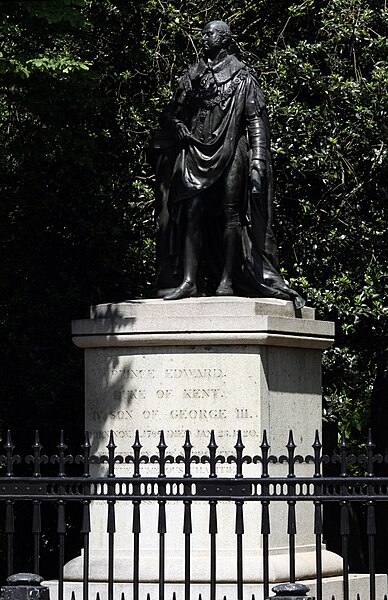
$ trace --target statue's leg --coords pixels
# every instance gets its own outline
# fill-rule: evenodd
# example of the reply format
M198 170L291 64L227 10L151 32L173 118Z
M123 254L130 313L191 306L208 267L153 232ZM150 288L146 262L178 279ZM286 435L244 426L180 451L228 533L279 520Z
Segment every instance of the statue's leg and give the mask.
M203 197L199 195L185 200L185 237L183 247L183 265L184 269L183 280L180 286L172 292L164 297L165 300L175 300L195 296L197 295L197 288L196 284L198 264L202 243L202 235Z
M234 295L232 278L241 234L240 209L240 203L243 197L245 188L246 158L238 147L234 158L225 175L224 181L223 200L223 206L225 221L224 238L224 266L219 286L216 291L216 295L221 296L230 295Z

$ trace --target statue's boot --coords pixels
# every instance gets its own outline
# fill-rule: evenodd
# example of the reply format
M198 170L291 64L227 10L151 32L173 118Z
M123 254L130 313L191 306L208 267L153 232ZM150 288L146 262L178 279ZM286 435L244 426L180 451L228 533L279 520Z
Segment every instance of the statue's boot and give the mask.
M232 283L232 277L233 267L236 255L237 246L239 238L239 232L238 227L226 227L224 234L225 262L221 280L216 292L216 296L233 296L234 294Z
M234 292L231 284L232 283L224 281L226 282L221 282L216 291L216 296L233 296Z
M197 296L197 289L196 285L188 281L184 281L181 285L170 293L164 296L164 300L177 300Z

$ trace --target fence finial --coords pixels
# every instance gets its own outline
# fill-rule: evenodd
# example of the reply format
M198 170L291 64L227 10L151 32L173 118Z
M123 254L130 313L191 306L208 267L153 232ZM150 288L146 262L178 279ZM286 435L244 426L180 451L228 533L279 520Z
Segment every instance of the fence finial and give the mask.
M303 584L299 583L285 583L273 586L272 590L275 594L275 596L271 596L268 600L308 600L315 600L316 597L308 596L308 592L311 591L309 587Z
M29 600L30 598L34 598L34 600L49 600L49 588L41 585L43 579L40 575L32 573L19 573L9 576L6 580L7 585L0 587L0 596L2 600Z

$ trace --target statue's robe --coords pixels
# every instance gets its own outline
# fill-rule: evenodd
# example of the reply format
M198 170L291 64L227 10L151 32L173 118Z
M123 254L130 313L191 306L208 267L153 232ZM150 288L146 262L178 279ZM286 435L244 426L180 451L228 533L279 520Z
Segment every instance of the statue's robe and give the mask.
M276 242L272 230L273 175L269 146L269 130L264 98L258 84L255 72L234 56L225 51L217 62L209 63L202 59L197 65L188 69L181 78L175 94L161 117L161 126L172 134L178 123L185 123L190 133L190 139L182 143L175 140L159 162L158 184L160 196L169 205L169 253L178 270L182 251L182 236L184 232L184 200L203 193L205 206L203 258L202 264L207 275L219 282L223 267L223 238L224 222L220 192L222 178L231 161L239 160L239 168L244 175L240 201L241 243L233 275L233 288L236 295L255 297L269 297L294 300L295 306L300 307L305 303L296 292L288 288L279 272ZM251 187L249 163L254 159L263 159L266 164L266 174L259 189ZM159 279L163 281L163 274L159 270Z

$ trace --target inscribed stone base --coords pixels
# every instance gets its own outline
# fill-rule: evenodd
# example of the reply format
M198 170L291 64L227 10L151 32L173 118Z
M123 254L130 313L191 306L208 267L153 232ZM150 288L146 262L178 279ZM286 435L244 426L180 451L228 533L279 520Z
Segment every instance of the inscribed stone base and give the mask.
M174 302L159 300L138 301L93 307L90 319L73 322L74 343L85 349L86 429L90 432L93 454L105 454L110 430L114 431L118 454L131 454L136 428L140 433L143 455L156 455L160 432L165 431L168 454L181 454L186 430L190 430L193 454L206 454L211 430L215 432L219 456L233 455L238 429L242 432L245 454L252 456L259 454L263 430L267 430L272 454L285 454L289 431L293 430L296 453L304 455L311 454L315 431L321 431L321 350L330 346L333 338L333 323L315 321L313 309L305 308L296 315L290 301L238 298L195 298ZM218 506L217 573L221 581L233 581L236 561L234 550L235 505L220 502ZM166 575L168 581L183 581L183 515L181 503L169 502L167 506ZM156 581L158 577L157 505L142 501L141 581ZM208 505L193 503L192 581L207 581L209 560ZM244 572L246 581L257 581L257 565L261 547L259 503L245 503ZM116 580L126 579L132 553L132 517L130 503L117 502L116 507L115 565L125 565L117 569ZM92 502L91 575L106 580L107 537L106 532L106 505L101 502ZM275 502L271 504L271 532L270 541L274 580L283 580L287 544L287 507ZM304 567L314 550L313 507L302 501L297 507L297 527L296 550L305 560L297 560L297 576L306 578L314 572ZM82 558L66 564L65 577L72 580L80 578ZM235 477L235 466L229 463L217 466L218 476ZM244 476L261 476L260 464L244 465ZM287 475L286 465L277 464L270 467L270 476ZM116 475L131 476L131 465L117 464ZM329 573L340 573L342 561L329 556L326 565L336 563ZM302 476L312 474L312 466L296 464L296 473ZM193 475L209 475L208 466L193 466ZM158 474L157 465L142 465L142 474ZM183 472L177 464L166 468L166 475ZM104 467L94 465L92 474L102 474Z

